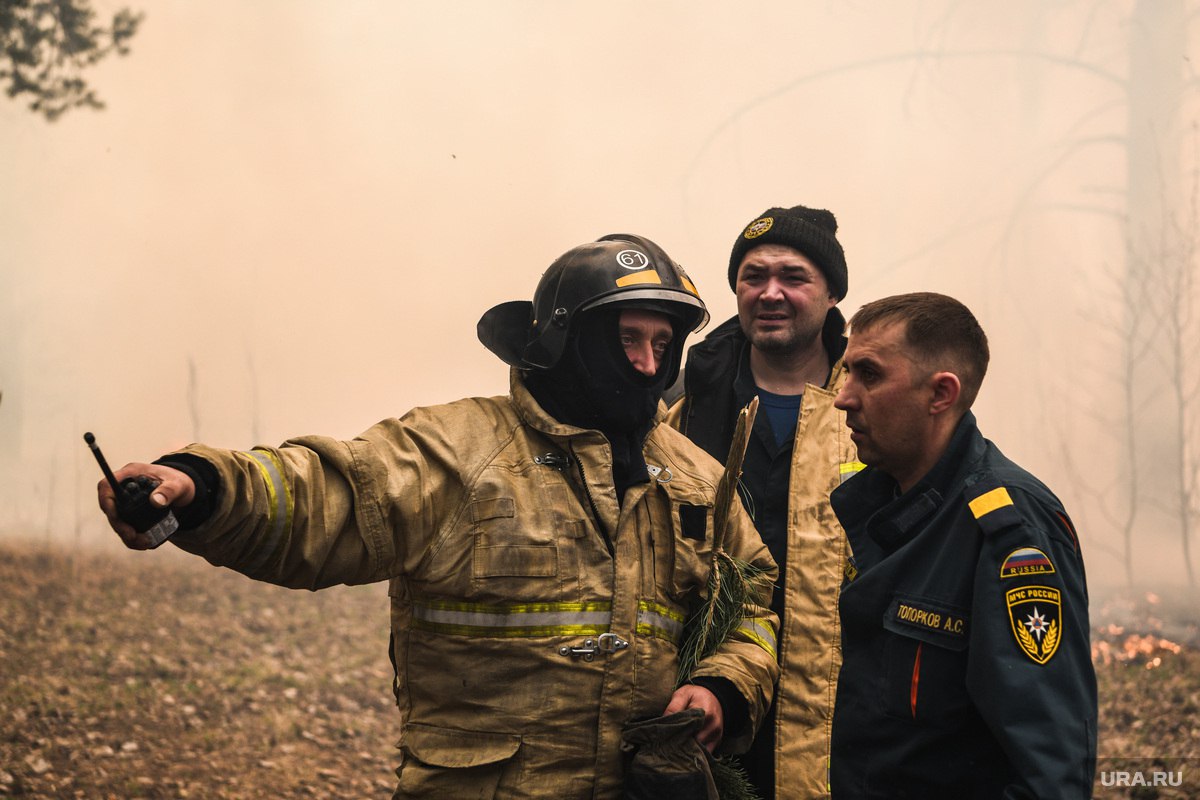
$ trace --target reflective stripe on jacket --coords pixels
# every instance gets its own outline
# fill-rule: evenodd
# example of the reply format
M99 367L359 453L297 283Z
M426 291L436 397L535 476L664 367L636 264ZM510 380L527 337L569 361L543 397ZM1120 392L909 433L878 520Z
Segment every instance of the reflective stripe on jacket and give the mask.
M389 580L395 692L401 715L399 784L394 797L613 798L619 794L622 769L618 735L627 721L662 714L675 686L679 642L688 611L706 583L711 554L713 500L721 467L670 427L657 424L647 437L643 453L656 479L630 488L619 506L611 475L611 449L601 433L560 424L541 411L514 370L510 396L466 399L382 421L352 441L312 436L244 454L194 445L187 450L215 464L223 485L215 512L203 528L173 538L180 546L260 580L306 589ZM752 607L742 628L692 675L727 678L745 699L755 728L765 712L776 675L776 618L764 607ZM738 506L726 548L738 557L773 570L769 555ZM749 746L749 734L723 743L727 751Z

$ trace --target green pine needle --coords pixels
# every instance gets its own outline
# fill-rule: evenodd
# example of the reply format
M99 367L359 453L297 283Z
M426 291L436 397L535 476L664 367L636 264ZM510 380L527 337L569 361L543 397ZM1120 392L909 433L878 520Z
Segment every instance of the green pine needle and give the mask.
M761 800L755 788L750 782L744 770L734 761L726 757L719 757L711 760L712 773L718 796L723 800Z
M767 585L766 572L761 568L720 551L714 554L714 565L709 577L707 596L685 625L684 641L681 647L677 686L687 681L699 663L716 652L720 645L729 639L743 621L745 608L757 604L759 593Z

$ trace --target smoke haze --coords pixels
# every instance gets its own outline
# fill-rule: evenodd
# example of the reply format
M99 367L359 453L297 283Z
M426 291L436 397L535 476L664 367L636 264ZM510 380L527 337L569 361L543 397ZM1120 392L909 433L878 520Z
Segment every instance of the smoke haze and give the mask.
M686 267L709 304L715 325L735 312L725 273L730 248L741 227L770 206L804 204L834 211L851 273L845 313L888 293L927 290L954 295L973 308L992 341L993 365L976 408L984 434L1057 491L1080 527L1093 581L1122 581L1127 558L1107 504L1130 480L1112 422L1120 417L1121 286L1128 266L1126 234L1131 92L1159 99L1173 113L1172 127L1157 132L1184 189L1162 195L1192 231L1197 111L1196 92L1148 80L1128 68L1140 3L771 2L377 2L133 0L146 17L126 58L110 58L85 76L108 106L103 112L74 111L50 125L7 98L0 105L0 530L62 543L112 543L93 496L98 473L80 437L92 429L113 465L152 458L195 439L239 449L308 432L347 437L414 406L507 390L507 368L475 340L475 322L495 302L529 298L543 268L570 246L619 230L649 236ZM1149 524L1137 533L1140 577L1184 581L1178 536ZM1161 3L1177 10L1185 39L1177 74L1194 82L1195 30L1184 27L1186 4ZM1200 450L1194 428L1183 427L1193 454ZM120 6L96 0L101 17Z

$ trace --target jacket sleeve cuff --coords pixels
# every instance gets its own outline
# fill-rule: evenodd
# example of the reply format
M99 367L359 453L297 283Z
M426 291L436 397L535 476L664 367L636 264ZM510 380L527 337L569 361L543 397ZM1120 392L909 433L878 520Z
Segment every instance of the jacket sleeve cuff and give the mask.
M187 474L194 484L195 494L191 503L184 507L173 509L181 531L192 530L202 525L211 516L217 505L220 487L220 477L215 467L203 458L189 453L172 453L158 459L153 463L171 467Z
M750 723L749 707L747 702L731 681L723 678L708 676L700 676L688 682L713 692L721 706L724 723L724 738L738 738L749 729Z

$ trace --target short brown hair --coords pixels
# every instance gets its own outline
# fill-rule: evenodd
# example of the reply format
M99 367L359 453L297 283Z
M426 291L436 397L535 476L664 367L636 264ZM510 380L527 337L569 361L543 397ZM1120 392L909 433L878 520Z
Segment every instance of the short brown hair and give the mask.
M990 356L987 338L976 318L967 307L956 299L936 293L920 292L885 297L862 306L850 320L851 331L860 331L895 322L905 323L905 341L920 362L927 365L934 371L951 371L958 376L962 388L959 403L962 408L970 408L976 397L986 372Z

